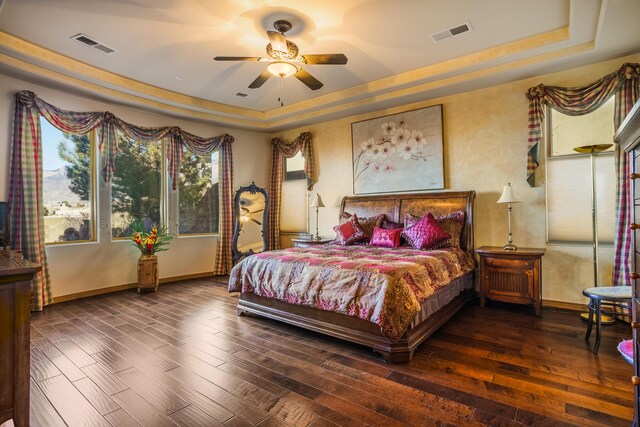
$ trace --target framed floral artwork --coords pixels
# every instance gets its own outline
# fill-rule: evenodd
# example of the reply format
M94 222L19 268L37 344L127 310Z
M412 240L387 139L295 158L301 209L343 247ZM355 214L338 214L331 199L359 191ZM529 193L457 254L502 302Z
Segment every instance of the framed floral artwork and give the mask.
M444 189L442 105L437 105L420 109L352 123L353 177L353 186L354 194L362 194Z

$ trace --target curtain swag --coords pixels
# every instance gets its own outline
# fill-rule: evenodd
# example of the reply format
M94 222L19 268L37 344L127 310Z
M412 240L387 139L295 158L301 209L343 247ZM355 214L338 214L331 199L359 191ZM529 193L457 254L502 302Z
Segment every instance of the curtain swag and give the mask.
M605 103L610 97L615 95L614 116L614 129L618 128L639 97L640 91L640 63L625 63L616 71L586 86L569 88L540 85L530 88L526 94L529 101L528 124L528 141L527 180L531 186L535 186L539 152L539 143L542 137L542 125L544 118L544 104L564 114L575 116L591 113ZM630 285L630 246L631 242L630 221L630 185L628 177L630 173L630 162L627 155L616 145L615 160L617 180L616 203L616 218L614 274L613 281L614 285Z
M102 176L105 182L110 182L116 170L115 161L118 151L118 133L145 143L164 139L168 141L167 149L168 169L173 189L177 191L181 157L185 148L199 155L220 151L219 162L219 195L220 216L218 246L214 271L218 274L227 274L231 268L231 215L233 182L232 149L233 137L227 134L209 138L200 137L185 131L178 127L143 127L127 123L109 112L77 112L62 110L40 99L32 91L19 91L16 96L10 178L10 192L9 197L13 248L23 250L25 258L42 265L42 271L36 275L32 283L33 291L32 310L40 310L52 301L44 242L44 227L42 181L42 147L39 114L62 132L82 135L96 129L98 133Z
M270 250L275 250L280 248L279 238L280 228L280 214L284 159L294 157L300 150L305 160L305 172L307 179L307 190L311 191L315 183L315 175L311 133L307 132L302 132L295 140L288 142L276 137L271 140L272 146L272 163L270 187L270 199L271 205L270 220L268 232L269 236Z

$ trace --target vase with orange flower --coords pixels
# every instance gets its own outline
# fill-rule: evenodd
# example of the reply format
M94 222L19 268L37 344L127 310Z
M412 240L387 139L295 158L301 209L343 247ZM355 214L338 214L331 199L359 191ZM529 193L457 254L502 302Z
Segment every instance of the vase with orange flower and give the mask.
M140 250L141 254L138 260L138 285L137 289L139 294L144 290L152 290L157 292L159 281L157 252L166 251L168 243L173 237L166 233L166 229L160 228L157 225L152 227L150 231L145 231L141 229L140 224L135 223L131 225L131 229L136 230L130 238L136 247Z

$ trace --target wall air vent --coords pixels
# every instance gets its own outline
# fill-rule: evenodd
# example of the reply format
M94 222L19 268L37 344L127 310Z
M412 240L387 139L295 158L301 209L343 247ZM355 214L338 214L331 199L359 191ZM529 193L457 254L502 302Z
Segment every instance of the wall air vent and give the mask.
M432 34L432 38L434 42L436 42L467 32L472 30L469 23L464 24L460 25L438 33Z
M73 36L71 38L83 44L99 51L106 54L110 54L115 52L115 50L97 41L96 41L85 35L80 33Z

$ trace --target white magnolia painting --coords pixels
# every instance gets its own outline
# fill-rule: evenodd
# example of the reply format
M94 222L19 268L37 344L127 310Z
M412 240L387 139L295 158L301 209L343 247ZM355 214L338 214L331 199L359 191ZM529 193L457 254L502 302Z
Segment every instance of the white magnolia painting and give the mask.
M443 149L442 114L442 105L435 106L358 122L352 124L353 163L353 180L354 194L360 194L440 189L444 188Z

